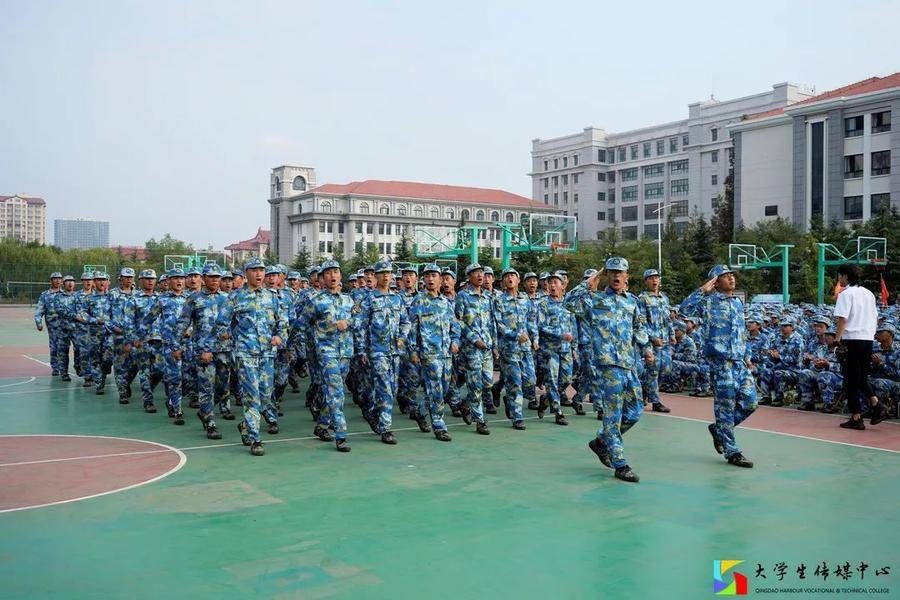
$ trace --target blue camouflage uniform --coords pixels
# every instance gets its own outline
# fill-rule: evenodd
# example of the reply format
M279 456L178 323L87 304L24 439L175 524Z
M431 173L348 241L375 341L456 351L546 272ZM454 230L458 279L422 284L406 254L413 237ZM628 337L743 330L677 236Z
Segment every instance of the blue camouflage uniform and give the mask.
M34 312L34 324L40 329L46 324L48 336L49 354L52 376L59 376L59 351L60 343L58 339L58 333L60 325L60 320L54 305L53 301L56 295L62 293L61 287L57 290L49 289L42 292L38 298ZM62 278L61 273L52 273L51 278Z
M670 370L665 379L672 389L680 390L684 378L690 376L696 376L699 371L697 363L698 357L698 351L694 340L689 336L685 334L680 341L676 338L676 342L670 347L672 360ZM683 323L675 324L675 329L679 329L685 332L685 327Z
M76 293L62 291L53 295L53 309L58 316L59 320L57 331L57 363L59 375L67 378L69 367L69 347L75 345L75 339ZM66 280L73 281L68 276ZM77 346L75 355L77 358Z
M643 388L644 400L655 405L660 403L659 392L659 381L661 377L665 377L670 366L671 355L669 351L670 324L670 305L668 297L663 292L654 295L645 290L638 297L640 304L640 309L645 320L645 329L653 345L656 359L652 364L644 365L641 381ZM653 275L659 275L656 271L651 269L644 272L644 279Z
M523 407L524 389L534 389L535 382L526 365L525 355L533 353L532 344L538 339L537 326L531 319L530 301L524 293L511 294L503 291L495 300L495 321L501 372L503 383L504 401L507 417L514 422L524 422ZM503 271L501 278L509 272L519 274L511 269ZM526 341L520 341L522 336L526 337Z
M878 356L877 365L874 360L870 373L870 385L874 394L878 397L880 401L884 401L886 405L897 400L900 395L900 342L894 340L886 351L877 343L873 354ZM896 329L891 325L883 325L879 327L879 331L888 330L896 337Z
M140 312L143 316L139 338L150 339L154 326L158 327L162 343L163 365L163 381L167 398L166 405L170 417L180 418L182 414L182 406L183 386L182 386L185 339L178 323L188 297L182 292L177 294L172 291L167 291L157 297L146 312ZM169 272L169 277L184 277L182 269L174 269ZM147 397L142 388L142 395L146 405Z
M482 290L475 290L472 286L467 286L457 294L455 301L455 314L461 326L461 352L464 358L464 370L467 388L466 407L476 423L485 424L484 407L488 404L492 404L491 395L491 387L493 383L493 354L495 334L491 298ZM467 274L481 267L476 262L467 267ZM484 343L484 348L477 347L476 342Z
M576 315L583 321L585 331L590 331L586 312L579 312L570 308L575 301L583 296L580 292L587 287L577 287L567 299L556 299L548 295L540 303L538 309L538 331L540 347L540 359L546 396L539 408L540 417L547 402L551 412L559 418L563 416L561 405L565 401L563 397L572 380L573 368L572 349L576 331ZM594 398L592 389L579 389L578 393L588 392ZM569 340L565 339L566 334L570 336ZM558 277L555 273L550 277Z
M118 287L109 292L112 315L111 323L114 372L117 389L121 398L126 399L131 395L130 385L137 374L138 364L136 358L136 353L132 346L136 338L135 323L136 304L134 299L135 289L125 290ZM134 271L130 269L122 269L121 276L134 276Z
M772 367L769 381L760 386L764 391L771 391L774 383L774 391L773 404L777 405L783 403L785 391L788 385L798 383L800 376L802 354L804 345L802 337L793 330L788 336L780 335L773 343L771 349L779 352L779 358L770 357Z
M110 342L109 327L112 317L111 305L108 292L101 294L94 291L86 300L79 316L89 326L87 343L88 365L88 377L97 384L97 394L103 393L106 377L111 372L112 364L112 348ZM95 273L95 280L101 278ZM102 278L106 278L104 274Z
M90 344L90 324L76 319L74 323L73 334L73 342L75 347L74 356L76 374L84 378L86 385L89 379L88 360L89 355L88 352ZM83 289L76 292L73 307L74 316L85 313L87 309L87 303L92 292L85 292ZM93 279L89 272L82 275L82 279Z
M136 352L135 360L137 364L139 385L141 390L142 401L145 408L153 406L153 393L156 385L164 379L164 355L159 316L147 318L152 308L159 300L160 294L156 292L147 293L143 289L139 289L134 293L135 310L134 323L137 341L140 345ZM146 269L141 276L155 278L155 272Z

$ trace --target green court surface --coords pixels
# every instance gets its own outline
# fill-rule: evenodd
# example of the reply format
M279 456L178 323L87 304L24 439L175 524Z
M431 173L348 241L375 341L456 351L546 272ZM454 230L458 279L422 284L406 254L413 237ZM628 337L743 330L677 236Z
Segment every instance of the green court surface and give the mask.
M233 422L219 421L224 440L207 441L192 410L184 427L174 427L164 413L145 415L137 402L121 407L114 392L101 397L42 375L0 378L0 434L73 434L120 437L162 443L184 451L184 466L158 481L116 493L58 505L0 513L0 598L712 598L712 560L746 560L737 570L748 576L753 596L755 564L842 562L893 565L892 575L877 582L899 597L898 565L900 462L898 453L741 429L738 437L757 467L751 470L730 467L714 452L704 422L649 414L624 438L630 463L642 478L638 485L619 483L585 446L597 428L593 417L571 417L569 428L530 418L526 432L513 431L504 419L493 423L493 436L483 437L451 417L453 443L439 443L402 415L394 416L399 445L386 447L371 434L354 406L348 410L353 452L339 455L331 444L311 439L312 423L299 394L287 394L281 434L264 437L267 455L256 459L240 444ZM0 456L0 476L30 485L28 458L62 471L97 458L47 459L23 437L22 457ZM7 309L0 313L0 344L9 358L15 349L37 347L46 339ZM124 454L109 458L126 470L142 455ZM79 470L79 477L104 477L100 462L97 470ZM833 579L811 579L818 587L831 587ZM46 362L46 350L31 357Z

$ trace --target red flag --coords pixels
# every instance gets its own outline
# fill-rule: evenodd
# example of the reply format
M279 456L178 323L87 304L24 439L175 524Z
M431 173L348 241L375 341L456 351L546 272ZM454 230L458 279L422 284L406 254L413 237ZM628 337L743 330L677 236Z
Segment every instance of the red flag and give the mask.
M889 298L889 292L882 274L880 274L881 286L881 298L883 306L887 306Z

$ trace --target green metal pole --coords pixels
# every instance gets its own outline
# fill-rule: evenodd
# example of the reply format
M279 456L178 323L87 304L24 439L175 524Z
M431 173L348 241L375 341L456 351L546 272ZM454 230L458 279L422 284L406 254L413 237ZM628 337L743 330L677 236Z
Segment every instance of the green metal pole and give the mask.
M791 245L782 245L782 290L783 302L786 306L789 302L789 256Z
M825 266L825 244L821 243L818 243L817 278L817 305L824 305Z
M510 247L511 239L510 233L506 228L502 228L501 255L501 269L507 269L510 265L511 256Z
M478 263L478 240L479 228L473 227L471 231L472 238L469 250L470 250L470 263Z

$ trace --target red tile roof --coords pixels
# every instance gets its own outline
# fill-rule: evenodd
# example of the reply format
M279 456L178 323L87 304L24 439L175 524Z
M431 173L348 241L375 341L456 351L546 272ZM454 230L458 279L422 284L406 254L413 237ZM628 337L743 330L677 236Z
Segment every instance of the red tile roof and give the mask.
M42 198L38 197L19 195L8 196L0 195L0 202L4 202L10 199L15 198L19 198L25 200L27 204L43 206L47 206L45 202Z
M139 246L118 246L114 248L120 256L127 259L131 259L139 261L147 261L149 254L145 247Z
M370 180L359 182L353 182L346 184L326 184L313 189L312 193L341 195L394 197L455 202L546 208L543 204L535 202L528 198L502 190L411 182Z
M900 71L885 77L873 77L831 90L781 108L774 109L760 113L749 115L744 120L759 119L780 115L787 109L791 109L800 106L811 104L842 97L851 97L893 88L900 87Z
M271 231L259 228L256 235L252 239L241 241L225 247L225 250L233 251L246 250L257 250L261 244L270 244L271 240Z

